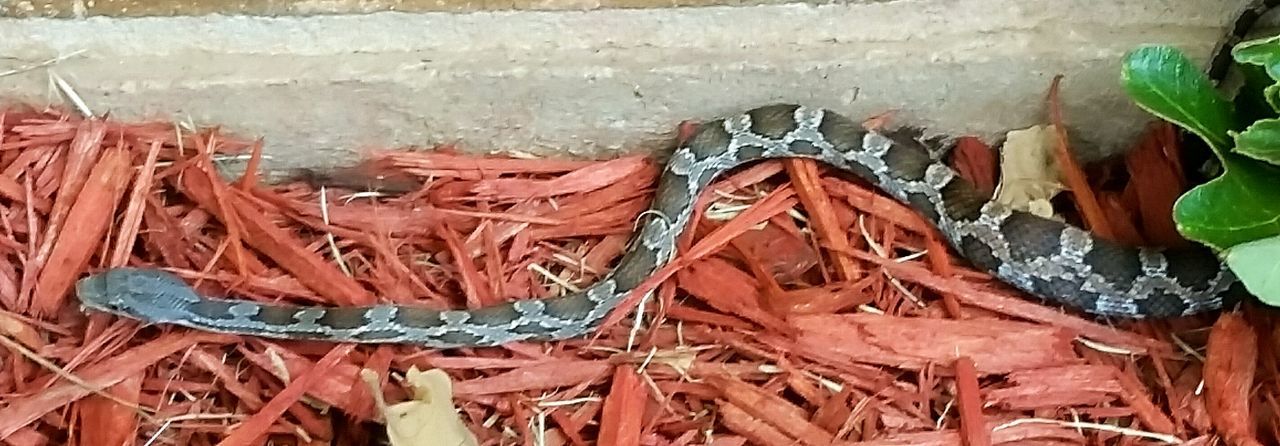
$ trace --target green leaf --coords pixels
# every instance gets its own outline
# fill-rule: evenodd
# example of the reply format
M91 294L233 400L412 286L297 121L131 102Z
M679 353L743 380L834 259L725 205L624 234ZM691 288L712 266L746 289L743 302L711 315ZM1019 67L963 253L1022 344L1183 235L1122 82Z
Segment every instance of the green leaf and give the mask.
M1232 144L1228 132L1237 129L1235 112L1230 102L1214 89L1207 77L1177 48L1166 46L1144 46L1130 52L1123 61L1121 79L1126 92L1140 107L1161 118L1181 126L1203 138L1219 155L1226 153Z
M1240 43L1232 48L1232 56L1235 61L1242 64L1250 64L1263 67L1273 79L1280 80L1280 35L1257 39Z
M1280 119L1266 119L1255 122L1243 132L1233 134L1236 143L1235 152L1258 160L1280 165Z
M1222 176L1194 188L1179 198L1174 204L1174 217L1178 230L1188 238L1221 250L1246 242L1280 235L1280 185L1280 166L1268 164L1238 155L1228 153L1222 158L1225 171Z
M1280 111L1280 84L1274 84L1264 88L1262 95L1266 102L1273 110Z
M1231 248L1226 254L1226 262L1229 267L1242 282L1248 291L1265 303L1272 306L1280 306L1280 237L1271 237L1241 244Z

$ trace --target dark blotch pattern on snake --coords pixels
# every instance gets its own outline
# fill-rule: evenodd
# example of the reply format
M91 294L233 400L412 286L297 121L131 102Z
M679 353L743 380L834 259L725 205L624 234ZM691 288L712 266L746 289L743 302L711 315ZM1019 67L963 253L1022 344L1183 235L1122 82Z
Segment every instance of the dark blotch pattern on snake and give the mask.
M1100 239L1081 229L1010 208L988 199L950 168L930 156L930 141L921 141L913 131L870 131L831 111L792 105L771 105L705 124L687 142L675 150L664 168L652 207L640 217L639 227L617 267L588 289L574 294L539 300L523 300L470 311L441 311L391 305L331 308L268 304L203 297L171 273L151 269L119 268L92 275L78 282L78 296L87 307L153 323L168 323L210 331L279 338L371 343L409 343L436 347L491 346L517 341L566 339L591 333L629 292L675 256L677 239L690 224L697 197L715 177L736 166L762 159L792 157L813 158L859 177L914 208L934 224L957 251L977 267L1015 287L1043 299L1098 315L1136 318L1182 316L1220 308L1231 302L1237 281L1208 248L1198 247L1175 251L1130 248Z

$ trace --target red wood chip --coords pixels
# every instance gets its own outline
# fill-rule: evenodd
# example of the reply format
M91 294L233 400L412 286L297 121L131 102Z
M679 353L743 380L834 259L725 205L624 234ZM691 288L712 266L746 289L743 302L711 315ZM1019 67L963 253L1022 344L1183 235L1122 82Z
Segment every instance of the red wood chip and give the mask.
M1256 436L1255 420L1251 412L1249 401L1254 386L1258 351L1257 337L1252 328L1239 314L1227 313L1222 316L1213 327L1209 339L1204 370L1205 388L1207 392L1209 416L1225 438L1232 444L1243 446L1261 445Z
M61 444L374 444L383 438L373 395L359 377L362 368L375 372L387 402L411 399L403 377L410 368L443 370L452 381L454 408L482 445L852 445L1157 444L1155 439L1242 445L1280 444L1280 356L1267 347L1280 343L1277 313L1247 306L1237 313L1148 322L1104 321L1043 304L967 266L917 212L855 179L808 160L768 160L735 170L712 184L672 263L644 282L628 297L591 336L554 342L523 342L491 348L434 349L411 345L354 345L212 334L169 325L152 326L79 308L72 286L84 274L119 265L167 268L205 293L259 301L327 305L393 303L439 309L562 295L591 286L613 268L653 196L661 165L639 154L601 161L467 155L451 146L425 150L373 149L354 167L303 173L288 183L269 185L259 175L266 144L208 129L179 129L171 123L83 119L73 114L11 107L0 113L0 327L6 353L0 372L0 442L17 446ZM1126 173L1087 179L1079 166L1067 166L1073 199L1089 225L1126 242L1178 240L1169 208L1185 185L1172 126L1149 128L1131 155L1087 171ZM994 188L999 159L975 138L963 138L949 161L983 190ZM247 172L233 180L216 171L211 156L248 155ZM1048 108L1055 123L1062 124L1055 83ZM1071 141L1061 134L1059 155L1069 155ZM698 127L688 123L679 130L687 139Z
M1010 409L1023 410L1050 409L1067 406L1094 406L1114 401L1122 390L1119 382L1116 376L1118 372L1114 367L1106 365L1080 364L1027 370L1010 373L1006 378L1014 385L1007 387L992 389L987 395L987 401Z
M1036 368L1074 364L1082 361L1074 353L1070 335L1066 330L1034 324L1001 320L953 320L898 317L869 314L811 315L795 317L793 321L799 331L796 342L797 350L807 355L914 370L920 370L930 364L949 363L959 356L971 357L979 374L1001 374Z

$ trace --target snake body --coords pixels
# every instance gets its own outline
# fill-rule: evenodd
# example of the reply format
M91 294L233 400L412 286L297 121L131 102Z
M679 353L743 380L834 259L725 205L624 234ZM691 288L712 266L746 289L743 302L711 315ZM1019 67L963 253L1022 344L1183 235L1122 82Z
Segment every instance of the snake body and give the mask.
M306 307L204 297L174 275L157 269L115 268L89 276L77 282L77 294L86 307L153 323L167 323L210 331L280 338L365 343L409 343L435 347L492 346L516 341L569 339L592 332L626 295L674 257L678 238L690 224L699 194L718 176L734 167L762 159L794 157L814 159L853 174L914 209L936 227L954 249L976 267L1017 288L1040 298L1098 315L1135 318L1183 316L1218 309L1231 302L1236 279L1211 250L1199 246L1176 250L1124 247L1073 226L1011 208L991 200L930 152L935 140L920 139L916 130L870 131L830 110L778 103L706 123L674 151L663 168L654 199L617 266L604 277L582 292L540 300L526 299L474 310L438 310L396 305L357 307Z

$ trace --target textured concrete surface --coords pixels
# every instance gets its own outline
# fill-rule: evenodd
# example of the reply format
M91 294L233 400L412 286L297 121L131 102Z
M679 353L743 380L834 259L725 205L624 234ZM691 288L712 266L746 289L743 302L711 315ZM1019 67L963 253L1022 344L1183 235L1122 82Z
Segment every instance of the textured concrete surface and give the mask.
M792 0L0 0L0 17L53 17L64 18L97 16L128 17L217 14L226 15L252 15L275 16L330 14L353 14L389 11L410 12L463 12L509 10L586 10L606 8L654 8L688 6L781 4ZM825 3L830 1L822 0L814 3Z
M1079 0L898 0L889 2L821 5L795 4L694 8L341 15L278 17L225 16L61 19L0 19L0 72L17 69L0 83L0 97L38 103L58 98L50 89L51 72L69 81L95 112L127 117L155 117L219 125L243 135L265 136L272 167L324 166L351 161L360 148L451 143L473 151L514 150L543 155L614 156L620 151L655 150L666 144L679 120L708 118L779 100L825 106L858 118L894 109L898 122L926 125L934 131L994 136L1005 130L1044 122L1043 98L1054 74L1066 74L1063 93L1068 121L1080 135L1106 149L1126 146L1147 115L1130 104L1119 88L1118 63L1125 51L1143 43L1174 43L1202 61L1242 0ZM58 56L57 63L30 68Z

